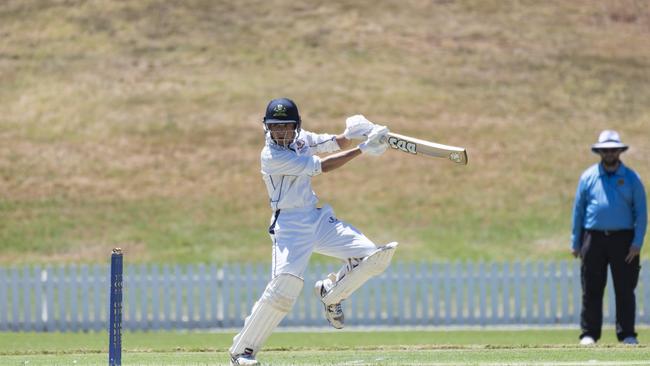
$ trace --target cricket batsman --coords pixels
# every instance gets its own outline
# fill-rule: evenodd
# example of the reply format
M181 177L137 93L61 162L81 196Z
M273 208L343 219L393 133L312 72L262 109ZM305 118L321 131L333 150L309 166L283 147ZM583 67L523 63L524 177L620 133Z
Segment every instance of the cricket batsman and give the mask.
M338 169L353 159L363 154L380 157L386 150L388 145L384 141L389 131L387 127L374 124L360 114L347 118L344 132L338 135L314 133L301 129L301 120L296 103L287 98L280 98L269 101L263 121L266 140L261 153L261 172L268 192L270 205L273 212L270 222L269 233L273 244L271 280L245 320L243 328L234 338L230 349L231 365L260 365L255 357L272 332L291 309L303 287L303 276L312 251L341 259L345 263L340 270L315 283L314 288L316 294L324 304L325 317L334 328L341 329L344 325L344 316L341 303L370 278L383 272L389 264L397 246L396 242L378 247L355 227L337 218L330 205L318 206L318 198L311 188L312 177ZM335 152L342 149L348 149L322 158L317 155ZM353 148L349 148L357 144L352 140L365 140Z

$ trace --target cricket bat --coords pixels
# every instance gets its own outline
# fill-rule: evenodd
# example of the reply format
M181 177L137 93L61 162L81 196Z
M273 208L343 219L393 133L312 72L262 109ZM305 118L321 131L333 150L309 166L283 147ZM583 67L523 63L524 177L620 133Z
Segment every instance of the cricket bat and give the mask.
M468 161L466 150L465 148L440 144L419 139L390 132L386 136L385 140L391 148L397 150L415 155L420 155L438 158L445 158L457 164L467 165Z

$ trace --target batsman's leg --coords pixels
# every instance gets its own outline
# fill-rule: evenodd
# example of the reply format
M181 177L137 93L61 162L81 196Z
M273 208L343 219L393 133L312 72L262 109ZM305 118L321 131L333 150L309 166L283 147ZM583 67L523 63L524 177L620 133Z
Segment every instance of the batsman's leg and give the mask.
M250 315L246 318L244 326L240 333L233 338L233 344L229 350L231 357L231 365L258 365L259 363L255 360L255 356L266 340L284 317L290 310L301 291L303 286L303 279L290 274L282 273L270 281L261 297L254 305Z
M348 223L337 218L330 206L326 205L320 211L320 222L317 233L315 251L321 254L338 258L347 263L340 270L315 284L315 291L324 304L326 317L332 326L339 328L343 327L344 319L341 302L370 278L383 272L389 264L398 244L395 242L379 248L356 228Z
M363 258L350 258L346 264L336 273L329 274L327 278L316 282L315 287L315 292L321 299L324 304L325 310L325 315L329 323L335 328L340 329L344 327L344 315L341 302L347 298L367 281L374 276L382 273L389 265L398 243L393 242L381 247L374 252Z
M374 276L381 274L389 265L398 243L393 242L378 248L376 251L360 260L350 261L340 269L336 276L336 280L321 299L325 305L330 305L338 303L344 300L368 280Z

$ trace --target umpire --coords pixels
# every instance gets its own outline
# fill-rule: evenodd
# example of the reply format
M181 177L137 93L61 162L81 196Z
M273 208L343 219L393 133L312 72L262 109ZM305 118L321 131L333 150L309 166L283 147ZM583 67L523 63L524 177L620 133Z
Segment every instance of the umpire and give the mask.
M619 159L620 154L627 150L628 146L622 143L617 131L605 130L600 135L597 143L592 146L592 151L600 156L601 161L587 169L580 178L576 193L573 214L572 243L572 254L581 259L582 303L580 345L591 345L598 341L601 336L603 301L604 290L606 285L608 264L611 268L616 300L616 333L618 340L626 344L638 344L635 329L636 302L634 293L638 280L640 268L639 254L642 246L647 224L646 196L643 185L638 174L626 166Z

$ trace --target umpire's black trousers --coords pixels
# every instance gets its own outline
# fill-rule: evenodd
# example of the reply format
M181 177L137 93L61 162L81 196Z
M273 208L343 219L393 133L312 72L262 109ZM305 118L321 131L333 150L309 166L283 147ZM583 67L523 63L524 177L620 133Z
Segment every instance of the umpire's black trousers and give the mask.
M582 332L580 337L589 336L597 340L601 337L601 330L603 318L603 296L606 285L608 264L611 267L612 275L616 300L616 333L619 341L630 336L636 337L635 328L636 301L634 291L637 286L640 268L638 255L630 264L625 262L634 234L633 230L605 231L585 230L581 250L582 263L581 268L581 277L583 293L582 298L581 327Z

